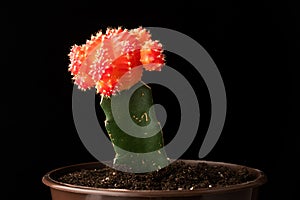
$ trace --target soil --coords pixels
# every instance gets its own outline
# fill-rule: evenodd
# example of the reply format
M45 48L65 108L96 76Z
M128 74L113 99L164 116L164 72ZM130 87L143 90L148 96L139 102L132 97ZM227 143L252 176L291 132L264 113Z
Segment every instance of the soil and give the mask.
M142 174L118 171L109 167L105 167L101 169L84 169L67 174L59 177L58 181L74 185L84 186L98 188L113 188L118 189L141 190L192 190L204 188L225 187L232 185L239 184L254 180L255 178L245 167L234 170L225 166L209 165L206 163L199 163L196 165L190 165L180 161L174 162L161 170Z

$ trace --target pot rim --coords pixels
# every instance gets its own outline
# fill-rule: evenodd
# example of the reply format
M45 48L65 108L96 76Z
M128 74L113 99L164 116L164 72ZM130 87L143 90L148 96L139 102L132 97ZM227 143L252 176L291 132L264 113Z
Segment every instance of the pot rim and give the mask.
M79 169L84 166L95 166L100 164L104 165L103 162L89 162L76 164L65 166L52 170L47 173L42 177L42 181L45 185L51 187L49 188L67 192L86 194L91 195L121 196L134 197L143 196L147 197L180 196L191 196L208 194L225 193L232 192L240 190L249 189L253 189L259 187L267 182L267 178L263 171L261 170L243 165L236 164L225 162L212 161L202 160L191 160L179 159L173 161L182 161L186 163L196 164L199 163L206 163L210 165L224 165L228 167L234 168L238 168L245 167L252 173L256 175L256 177L254 180L239 184L227 186L228 187L219 187L205 188L190 190L133 190L125 189L103 188L95 188L91 187L74 185L60 182L50 177L52 175L61 171L71 169Z

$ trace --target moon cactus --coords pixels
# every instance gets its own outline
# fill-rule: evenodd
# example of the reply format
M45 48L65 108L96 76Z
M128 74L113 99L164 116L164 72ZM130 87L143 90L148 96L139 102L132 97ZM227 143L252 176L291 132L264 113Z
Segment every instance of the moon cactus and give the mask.
M162 45L159 41L151 39L151 33L144 28L140 27L135 29L130 30L119 28L115 29L111 28L107 29L105 34L100 31L94 35L82 45L73 45L68 55L70 60L68 69L72 75L75 84L83 91L95 87L98 94L102 95L100 104L106 116L105 127L113 145L115 152L114 165L125 167L134 172L146 172L160 169L168 164L169 160L164 150L163 135L160 125L155 116L155 112L150 109L153 104L152 92L150 86L141 83L143 71L160 71L165 62ZM132 131L124 130L117 122L126 118L129 117L133 128L137 125L143 129L136 135L129 134ZM123 108L127 108L130 116L124 116ZM123 99L130 94L130 99L128 103ZM144 136L154 131L156 132L148 137ZM120 99L116 103L112 103L113 99Z

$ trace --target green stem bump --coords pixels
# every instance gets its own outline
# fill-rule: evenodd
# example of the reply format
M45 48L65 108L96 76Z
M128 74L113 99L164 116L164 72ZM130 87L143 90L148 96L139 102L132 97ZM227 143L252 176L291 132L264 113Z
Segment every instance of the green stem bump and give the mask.
M114 147L115 153L114 163L115 167L119 166L135 173L143 173L158 170L168 165L170 162L164 149L164 143L162 130L154 112L153 105L153 100L151 88L147 85L143 84L137 88L133 87L126 91L125 90L111 97L107 97L103 96L100 104L106 116L105 125L106 130ZM130 114L130 120L127 124L127 128L121 128L117 122L120 121L124 122L126 117L128 118ZM130 98L126 101L128 94L130 94ZM127 112L121 111L127 109ZM115 101L113 98L119 99ZM131 129L127 130L129 126ZM132 133L138 131L137 133Z

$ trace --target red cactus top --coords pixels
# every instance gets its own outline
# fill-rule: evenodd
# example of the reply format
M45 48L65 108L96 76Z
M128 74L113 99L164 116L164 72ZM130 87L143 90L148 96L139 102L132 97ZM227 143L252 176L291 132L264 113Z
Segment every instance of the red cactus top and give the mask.
M162 46L157 40L152 40L150 32L144 28L140 27L135 29L129 30L120 28L116 29L108 29L104 35L100 30L96 35L92 35L90 40L86 40L86 44L80 46L76 45L73 45L69 54L68 55L70 59L69 70L73 76L74 83L78 86L79 89L85 90L95 86L99 94L109 96L116 94L118 92L129 88L141 80L143 69L150 71L154 70L159 71L164 64L164 58Z

